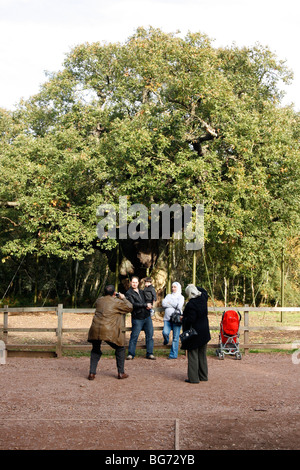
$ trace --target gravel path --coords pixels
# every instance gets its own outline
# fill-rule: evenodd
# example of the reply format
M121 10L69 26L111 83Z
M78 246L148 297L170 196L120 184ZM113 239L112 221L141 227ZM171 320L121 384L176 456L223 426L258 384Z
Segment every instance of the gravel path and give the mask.
M241 362L227 356L223 362L212 356L208 356L209 376L208 382L197 384L184 383L188 363L184 355L174 361L160 356L153 362L137 356L133 361L126 361L126 370L130 378L118 381L114 357L102 357L95 381L87 381L89 357L37 358L8 357L6 364L0 366L0 381L2 396L0 407L0 421L1 427L0 450L74 449L137 450L173 450L176 442L181 450L229 449L260 450L299 450L300 436L300 421L299 390L300 364L294 364L290 354L261 354L244 355Z

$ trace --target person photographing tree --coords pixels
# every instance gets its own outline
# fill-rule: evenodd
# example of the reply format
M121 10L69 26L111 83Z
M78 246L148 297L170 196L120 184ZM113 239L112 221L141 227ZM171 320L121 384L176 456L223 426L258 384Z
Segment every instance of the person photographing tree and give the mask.
M97 366L102 354L101 347L102 340L104 341L115 350L116 362L118 373L118 379L124 379L128 377L124 370L125 356L125 347L124 336L122 333L122 316L132 311L133 307L131 303L126 299L124 295L120 293L116 293L113 285L107 285L104 290L104 296L98 298L96 302L96 310L88 335L88 341L93 345L90 358L90 372L88 378L90 380L94 380L96 374Z

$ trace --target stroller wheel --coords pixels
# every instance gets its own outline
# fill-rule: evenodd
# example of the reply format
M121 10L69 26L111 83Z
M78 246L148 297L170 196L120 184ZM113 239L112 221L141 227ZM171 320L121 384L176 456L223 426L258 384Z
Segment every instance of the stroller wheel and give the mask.
M223 352L219 352L219 354L218 355L220 360L224 360L224 356L225 357Z
M241 353L237 352L235 355L235 356L237 360L241 360L242 358Z

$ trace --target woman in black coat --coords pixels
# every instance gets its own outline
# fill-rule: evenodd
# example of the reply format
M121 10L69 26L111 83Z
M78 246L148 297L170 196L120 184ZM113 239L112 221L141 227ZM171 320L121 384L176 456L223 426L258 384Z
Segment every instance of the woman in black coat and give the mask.
M198 334L190 337L189 339L183 342L181 348L187 350L188 354L188 378L185 382L194 383L199 383L199 381L208 381L208 371L206 351L207 351L207 344L211 338L209 328L207 304L208 296L207 291L202 288L198 288L191 284L187 286L185 291L188 297L188 302L185 307L183 314L183 331L188 330L192 327L196 330Z

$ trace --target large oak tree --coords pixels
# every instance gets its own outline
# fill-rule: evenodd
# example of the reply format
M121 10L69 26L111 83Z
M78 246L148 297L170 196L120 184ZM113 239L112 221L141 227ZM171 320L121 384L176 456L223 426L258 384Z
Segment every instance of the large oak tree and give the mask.
M258 44L250 48L215 48L206 35L190 33L184 38L155 29L140 29L123 44L80 44L67 55L61 70L50 75L39 93L20 105L14 113L2 111L0 201L19 201L18 210L1 207L2 254L21 256L28 253L65 258L83 259L95 249L115 250L118 240L100 241L96 235L96 211L99 204L108 203L118 206L119 196L127 196L128 204L141 203L150 208L151 204L196 204L203 200L205 207L205 235L206 251L224 277L233 273L248 276L255 270L261 273L264 268L276 266L278 254L287 241L296 236L299 223L299 117L292 107L281 107L280 83L291 80L291 73L269 49ZM121 256L129 260L135 273L144 274L147 267L153 268L166 241L120 240Z

